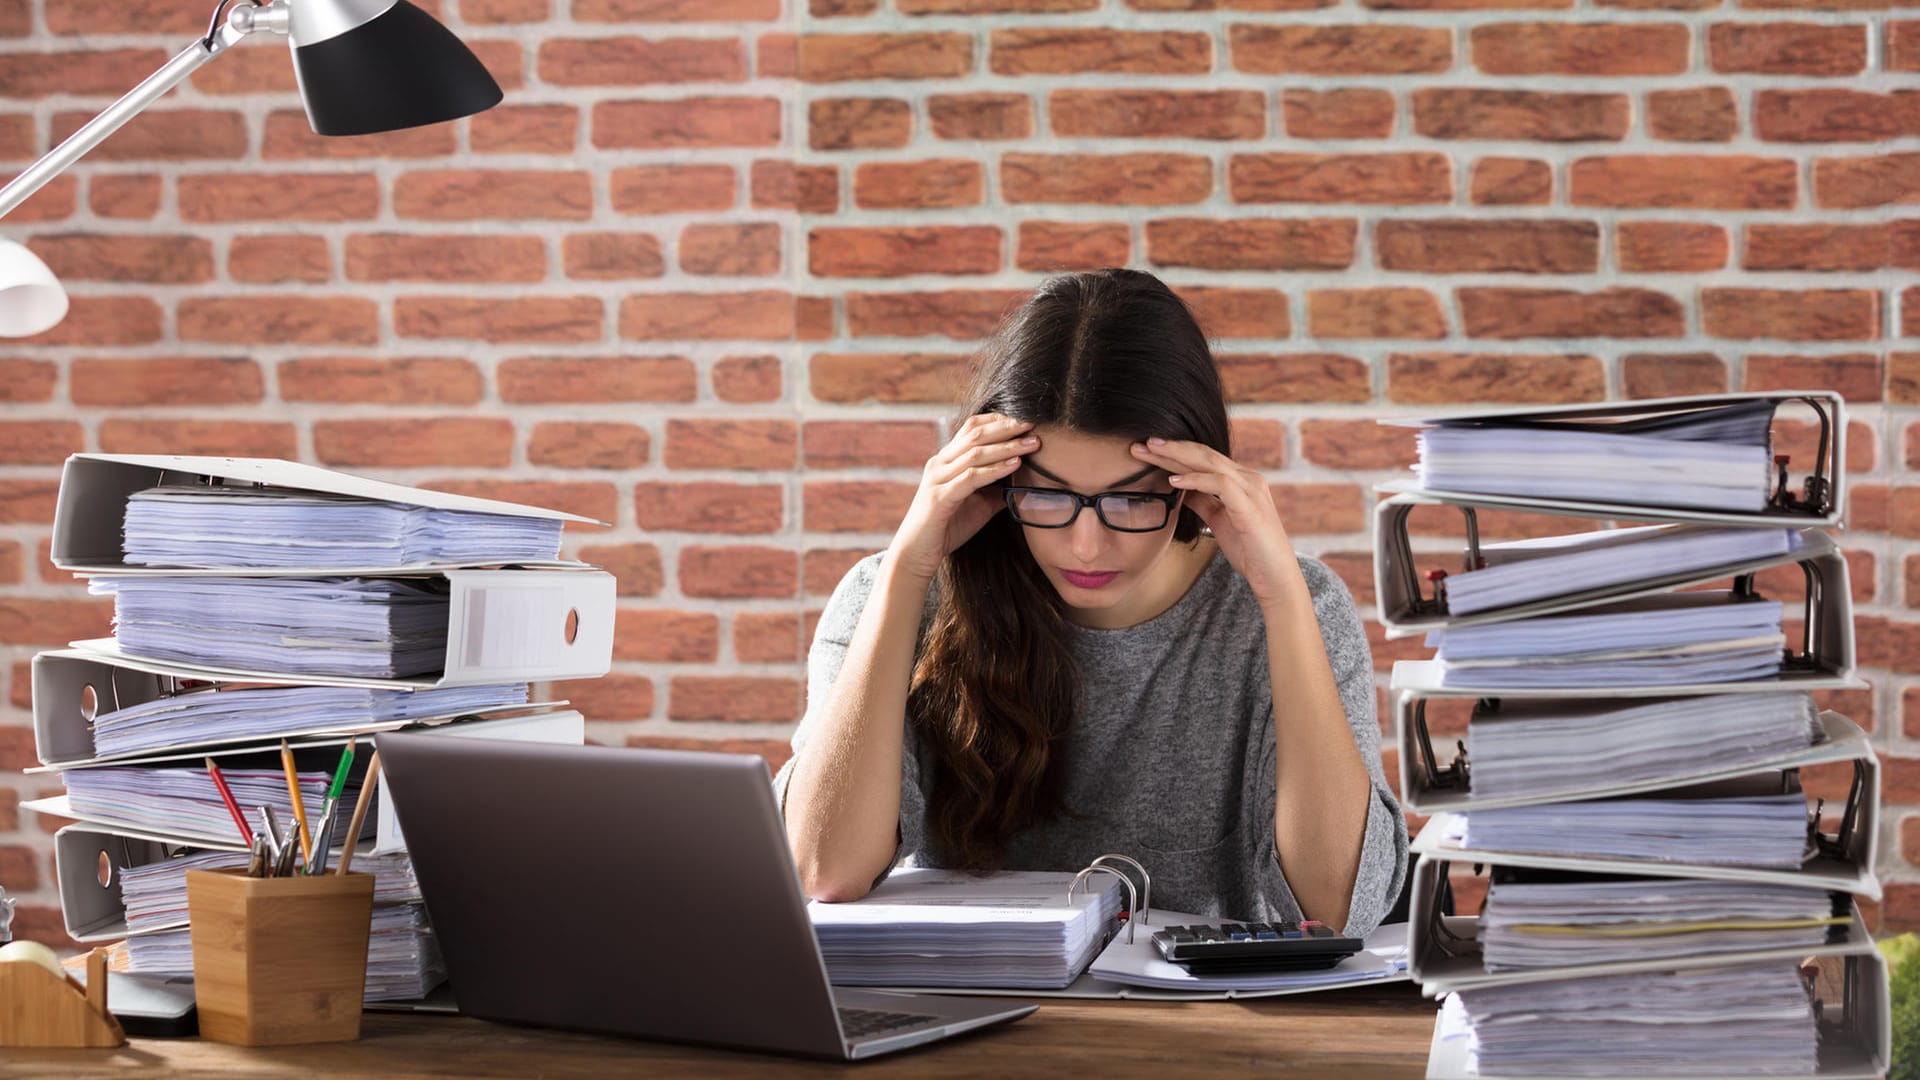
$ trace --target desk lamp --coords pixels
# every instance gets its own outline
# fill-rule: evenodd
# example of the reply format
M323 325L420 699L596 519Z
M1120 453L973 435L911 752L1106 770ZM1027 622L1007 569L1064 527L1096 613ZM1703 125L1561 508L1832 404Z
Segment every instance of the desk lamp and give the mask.
M459 39L424 11L405 0L221 0L211 16L208 32L0 189L1 218L137 114L249 33L267 31L289 37L299 91L312 129L320 135L359 135L441 122L482 111L501 101L502 91L485 67ZM24 246L0 239L0 336L28 336L52 327L67 311L66 295L48 268Z

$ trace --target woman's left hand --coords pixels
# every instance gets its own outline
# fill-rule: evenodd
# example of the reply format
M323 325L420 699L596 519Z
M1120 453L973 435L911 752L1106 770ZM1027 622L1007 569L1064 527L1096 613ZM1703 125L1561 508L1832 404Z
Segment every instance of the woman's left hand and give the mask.
M1267 480L1260 472L1240 465L1207 445L1195 442L1154 438L1130 446L1135 459L1168 470L1170 483L1178 491L1189 492L1183 504L1194 511L1211 530L1223 553L1246 580L1263 608L1281 602L1304 584L1295 553L1280 517Z

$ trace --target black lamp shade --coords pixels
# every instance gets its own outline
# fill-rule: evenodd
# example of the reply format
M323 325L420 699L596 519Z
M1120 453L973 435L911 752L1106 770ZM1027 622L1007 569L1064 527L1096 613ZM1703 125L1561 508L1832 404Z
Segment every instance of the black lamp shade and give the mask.
M481 62L452 32L407 0L397 0L392 7L359 26L312 44L295 43L292 50L299 87L312 129L322 135L349 136L401 129L459 118L488 109L502 100L502 90Z

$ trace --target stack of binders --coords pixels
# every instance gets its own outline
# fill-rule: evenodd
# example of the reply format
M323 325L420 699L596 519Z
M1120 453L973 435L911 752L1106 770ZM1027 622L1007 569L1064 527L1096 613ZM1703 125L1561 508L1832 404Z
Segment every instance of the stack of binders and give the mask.
M378 731L412 728L450 735L580 744L585 720L562 701L532 701L529 684L604 675L611 665L615 585L611 574L557 557L564 522L598 522L554 511L387 484L281 460L75 454L66 463L57 501L52 561L116 600L115 636L40 654L31 665L38 772L60 772L67 794L24 804L30 809L77 820L55 834L56 859L66 931L83 943L117 941L111 967L137 998L116 995L118 1009L130 1000L191 1003L192 959L185 896L187 870L246 866L249 851L205 764L214 761L257 834L264 805L292 830L295 786L311 829L314 867L332 870L353 845L352 870L375 876L375 904L365 996L369 1003L419 1002L445 978L398 824L376 785L369 829L349 838L344 814L324 851L319 828L322 802L347 745L357 741L339 803L352 809ZM283 769L282 746L292 753L294 784Z
M1845 406L1836 393L1715 395L1390 422L1419 427L1419 479L1385 485L1374 523L1378 613L1389 638L1422 634L1435 659L1396 662L1390 684L1405 805L1429 818L1416 839L1409 967L1426 995L1442 998L1428 1077L1879 1077L1889 1065L1888 979L1853 896L1880 896L1875 870L1879 768L1865 733L1845 716L1817 708L1814 695L1856 689L1848 565L1822 528L1840 524ZM1497 544L1480 543L1477 508L1627 523L1611 529ZM1487 873L1486 899L1479 917L1444 916L1440 908L1450 869ZM1415 553L1411 532L1444 526L1464 518L1464 557ZM1797 494L1775 443L1812 445L1812 469Z

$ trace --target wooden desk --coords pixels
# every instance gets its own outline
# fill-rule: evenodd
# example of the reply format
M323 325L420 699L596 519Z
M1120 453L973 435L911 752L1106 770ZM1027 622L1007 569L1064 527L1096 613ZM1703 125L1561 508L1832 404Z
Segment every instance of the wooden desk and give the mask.
M8 1050L0 1058L0 1077L123 1078L141 1076L285 1076L602 1078L616 1075L722 1077L856 1071L859 1077L1027 1077L1057 1080L1094 1076L1109 1080L1286 1072L1299 1076L1360 1080L1423 1077L1436 1006L1407 984L1251 1002L1170 1003L1040 1000L1040 1011L1015 1023L852 1066L503 1025L459 1017L367 1013L359 1042L278 1048L243 1048L191 1039L135 1039L119 1051Z

